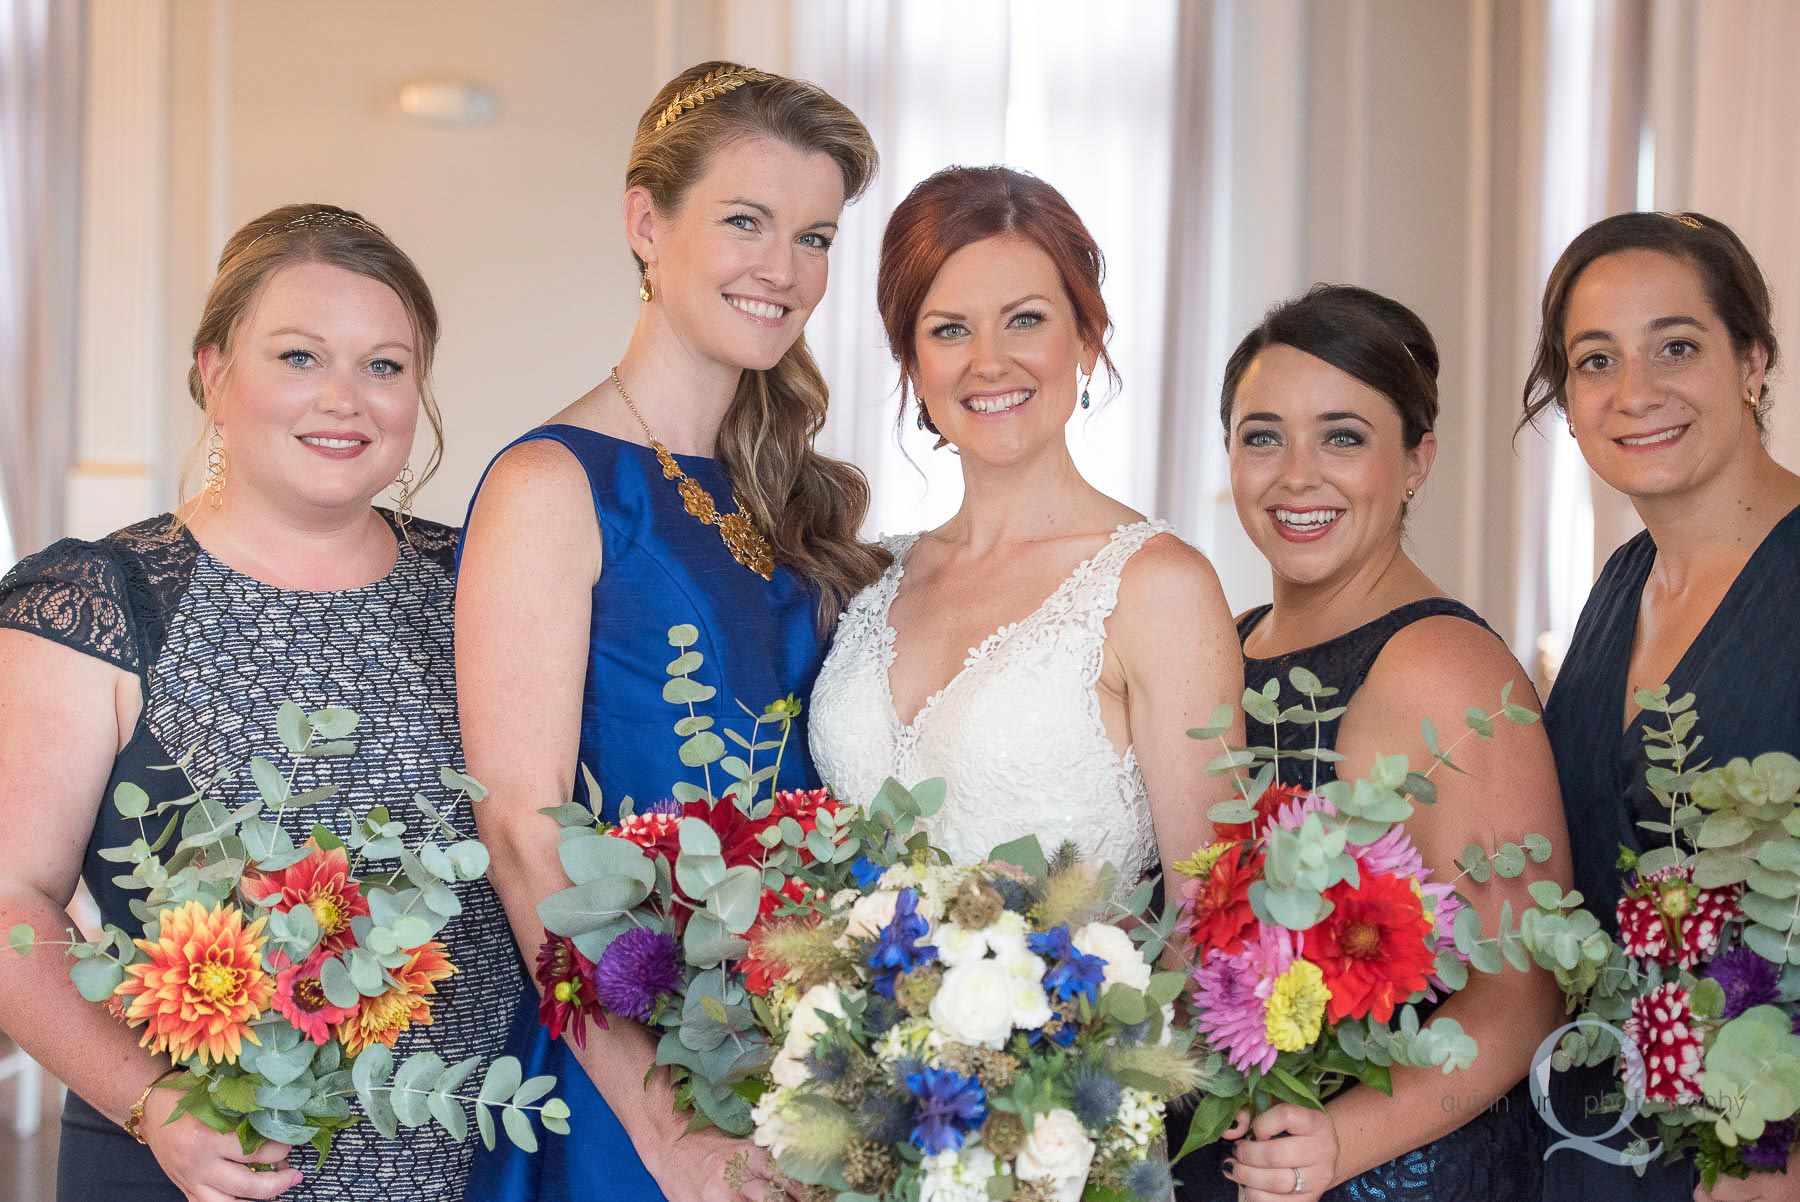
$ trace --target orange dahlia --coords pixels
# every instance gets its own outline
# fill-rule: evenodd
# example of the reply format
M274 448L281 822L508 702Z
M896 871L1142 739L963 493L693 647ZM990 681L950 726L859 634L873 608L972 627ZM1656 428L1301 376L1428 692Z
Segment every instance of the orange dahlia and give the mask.
M324 849L309 842L313 854L287 868L271 873L246 872L240 888L244 898L259 902L275 897L269 908L284 912L298 906L310 907L321 931L320 949L327 956L337 955L355 944L350 920L370 913L367 901L362 897L359 884L350 877L348 857L342 848Z
M414 1024L427 1025L431 1024L430 999L437 991L437 984L457 971L445 955L445 944L433 941L413 950L405 964L392 973L397 984L386 993L362 1000L353 1014L336 1024L335 1032L348 1056L355 1056L376 1041L393 1047L400 1033Z
M244 1039L259 1044L249 1025L270 1005L276 983L262 968L264 918L245 925L242 911L224 903L210 910L194 900L158 914L159 939L134 941L149 960L130 965L115 994L130 999L123 1016L130 1025L147 1025L141 1044L155 1053L167 1052L176 1063L197 1055L202 1064L236 1062Z
M1260 853L1245 857L1236 846L1224 853L1203 877L1191 880L1185 885L1182 903L1184 929L1197 951L1197 962L1203 965L1214 951L1234 954L1241 950L1247 937L1254 937L1256 919L1248 899L1249 887L1262 876L1263 858Z
M1433 918L1425 913L1420 895L1411 882L1392 875L1364 874L1358 886L1343 882L1324 893L1334 908L1322 921L1307 932L1302 955L1320 968L1330 994L1327 1015L1330 1022L1370 1015L1385 1024L1397 1006L1425 988L1435 963Z

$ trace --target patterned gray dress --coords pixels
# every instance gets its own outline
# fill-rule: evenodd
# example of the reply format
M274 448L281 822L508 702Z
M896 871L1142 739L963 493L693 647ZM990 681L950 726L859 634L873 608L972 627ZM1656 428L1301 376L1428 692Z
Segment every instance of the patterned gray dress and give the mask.
M337 779L347 787L329 801L286 811L281 821L298 842L318 823L343 836L354 816L377 804L422 821L410 804L416 790L443 801L438 770L462 762L452 657L455 530L419 519L410 523L392 572L366 587L332 592L284 591L234 571L208 554L178 522L166 514L92 542L64 540L23 561L0 582L0 627L22 630L100 658L138 676L144 695L143 719L115 761L104 797L128 779L159 799L186 794L186 777L165 768L190 751L195 779L222 767L240 770L254 753L287 762L272 724L277 705L290 698L309 710L334 704L363 715L353 759L306 761L295 776L296 791ZM449 1062L498 1054L525 977L503 913L491 886L484 880L457 886L463 910L440 935L458 972L439 986L431 1023L402 1033L395 1053L433 1050ZM388 1143L362 1122L341 1134L323 1171L310 1148L297 1148L290 1159L306 1178L285 1200L461 1199L472 1152L433 1124ZM71 1092L63 1115L58 1202L117 1198L143 1202L182 1202L147 1150ZM82 874L106 921L135 931L126 892L112 882L120 868L99 858L98 849L128 844L138 831L105 800L87 848ZM454 813L456 825L473 834L467 804ZM253 790L245 774L232 785L246 801Z

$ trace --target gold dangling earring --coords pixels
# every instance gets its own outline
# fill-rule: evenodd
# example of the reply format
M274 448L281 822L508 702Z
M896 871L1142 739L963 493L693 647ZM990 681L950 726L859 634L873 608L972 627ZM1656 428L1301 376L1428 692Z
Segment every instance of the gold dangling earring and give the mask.
M647 303L653 300L654 292L649 277L647 264L641 268L641 278L639 294L640 301Z
M415 475L409 463L403 466L394 483L398 490L396 495L395 522L404 536L412 517L410 507L416 480Z
M212 427L207 446L207 456L205 472L205 489L209 496L210 507L216 510L222 507L226 470L226 457L222 432L216 422Z

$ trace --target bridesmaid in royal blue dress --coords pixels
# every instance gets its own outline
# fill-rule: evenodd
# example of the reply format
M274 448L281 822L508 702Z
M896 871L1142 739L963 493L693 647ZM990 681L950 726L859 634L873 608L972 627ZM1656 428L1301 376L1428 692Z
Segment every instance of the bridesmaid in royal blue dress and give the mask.
M473 501L463 548L457 616L458 673L468 768L491 788L480 829L493 855L491 874L528 964L545 942L536 904L566 883L557 863L558 826L538 810L585 796L580 766L596 773L609 821L626 795L644 804L665 797L681 770L671 708L662 698L670 626L687 622L699 628L704 680L719 691L706 707L722 725L742 719L738 706L809 693L837 607L885 568L885 554L856 537L868 497L861 474L810 449L825 412L826 386L800 335L827 282L827 255L843 206L865 189L877 165L872 139L852 112L814 86L716 61L691 68L664 87L639 123L628 166L622 212L644 303L624 354L608 379L498 456ZM541 1027L536 989L518 999L509 1045L530 1073L553 1072L572 1111L570 1137L549 1136L539 1154L479 1153L467 1196L484 1202L656 1200L691 1201L763 1196L761 1152L714 1130L685 1135L665 1073L652 1071L654 1036L618 1015L578 1047ZM784 785L812 784L803 728L789 740Z
M1644 721L1633 694L1666 681L1673 696L1695 693L1704 755L1713 765L1774 750L1800 751L1800 634L1796 634L1794 588L1800 580L1800 478L1774 461L1764 444L1769 374L1778 357L1769 290L1753 258L1731 229L1701 214L1631 213L1607 218L1580 234L1564 253L1546 285L1539 347L1525 394L1527 422L1551 407L1563 414L1589 466L1607 485L1628 496L1647 529L1614 552L1590 593L1545 711L1572 837L1576 886L1605 925L1613 929L1622 886L1616 863L1621 847L1640 848L1638 822L1668 820L1645 783ZM1777 1124L1743 1155L1754 1172L1746 1180L1721 1177L1710 1194L1696 1189L1690 1165L1652 1163L1644 1177L1578 1150L1559 1151L1547 1162L1545 1198L1560 1202L1625 1196L1654 1202L1800 1199L1792 1124ZM1618 1083L1605 1070L1555 1074L1550 1097L1561 1125L1582 1135L1606 1135L1619 1115L1590 1112Z

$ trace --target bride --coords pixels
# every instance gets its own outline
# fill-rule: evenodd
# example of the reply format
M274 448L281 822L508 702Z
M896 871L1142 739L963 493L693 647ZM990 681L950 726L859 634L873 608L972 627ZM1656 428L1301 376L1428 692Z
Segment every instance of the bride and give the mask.
M1100 288L1102 257L1088 230L1054 187L1018 171L990 168L947 168L919 184L892 214L881 249L877 296L890 345L901 368L901 410L959 454L966 492L959 512L938 529L887 540L895 563L847 606L811 698L811 747L819 772L843 796L866 804L889 775L907 783L943 776L947 800L928 825L933 842L958 859L980 859L1001 842L1035 833L1047 852L1066 841L1119 869L1119 896L1148 874L1192 853L1208 836L1207 808L1228 795L1229 783L1204 772L1211 750L1185 735L1242 693L1241 658L1231 617L1211 564L1162 522L1149 520L1085 482L1070 456L1064 431L1099 364L1117 379L1103 345L1110 326Z

